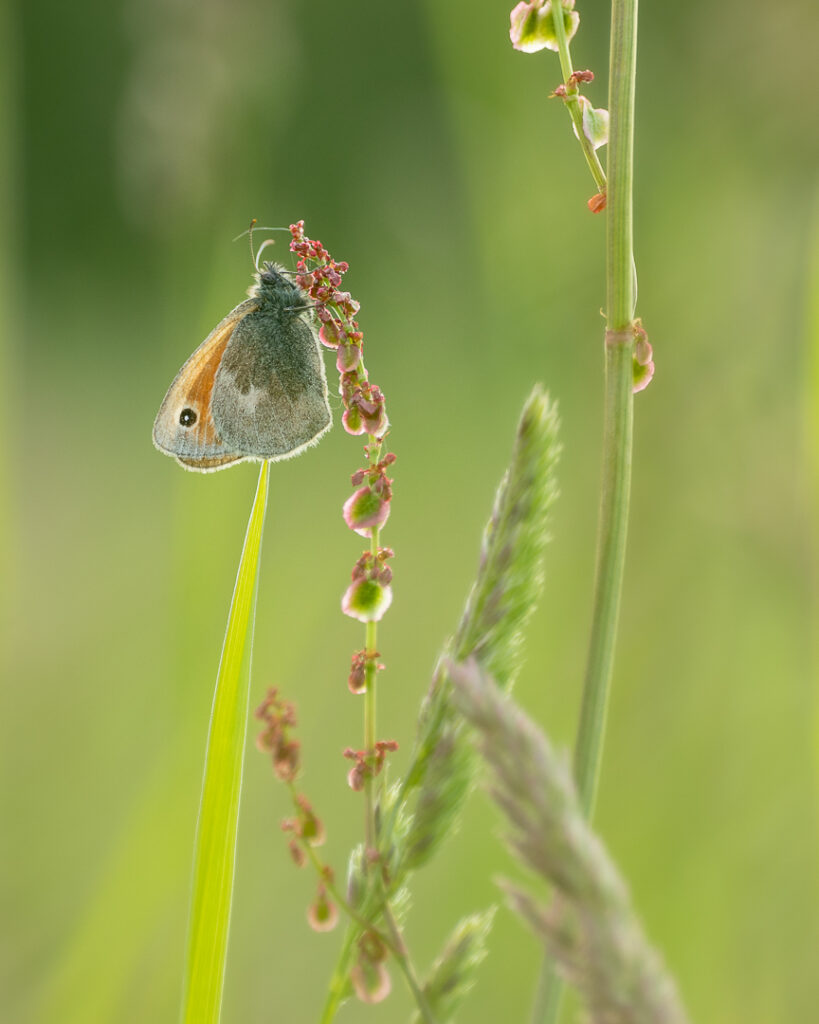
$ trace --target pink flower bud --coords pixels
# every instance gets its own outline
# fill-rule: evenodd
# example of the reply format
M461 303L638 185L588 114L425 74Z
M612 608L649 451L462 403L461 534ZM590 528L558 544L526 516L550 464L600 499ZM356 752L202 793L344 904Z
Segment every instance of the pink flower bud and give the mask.
M301 838L311 846L315 847L323 845L326 839L326 834L323 823L317 816L304 796L300 794L298 801L300 806L299 831Z
M384 396L377 386L370 386L355 398L355 404L359 407L363 424L367 433L373 436L381 436L386 432L389 422L386 413Z
M545 48L557 51L558 47L554 26L552 11L552 0L523 0L513 8L510 17L510 38L514 48L526 53L535 52ZM571 40L577 30L580 15L573 11L574 0L562 0L563 16L567 40Z
M334 301L338 307L346 316L351 317L355 316L359 312L360 306L357 300L353 300L349 292L342 292L338 291L334 297Z
M282 740L276 746L272 753L274 772L281 781L293 781L298 777L300 764L299 753L299 743L295 741L286 742Z
M389 422L383 402L370 414L362 413L362 422L367 434L378 437L384 436L389 426Z
M387 998L391 990L391 982L389 974L383 961L374 962L362 956L350 972L350 978L356 995L359 1000L368 1004L376 1004Z
M351 669L348 678L348 686L351 692L356 695L365 692L366 686L366 670L367 658L366 651L362 650L354 653L351 659Z
M349 787L355 792L361 792L364 788L365 772L361 764L355 764L348 773L347 778Z
M324 322L319 332L319 339L324 346L331 349L336 349L345 336L345 333L341 324L336 319L329 319Z
M362 622L377 622L384 616L392 601L392 588L388 585L383 585L375 580L364 577L354 581L348 588L343 596L341 605L343 613Z
M351 406L344 410L342 417L342 423L345 430L350 434L355 436L365 433L366 429L363 422L360 411L357 406Z
M632 392L635 394L647 388L654 376L655 366L653 361L642 364L635 358L633 362L633 381Z
M339 379L339 394L345 406L350 405L354 398L361 390L357 374L354 372L349 373L341 373Z
M365 537L372 537L372 528L382 526L388 518L390 509L390 501L377 494L374 489L368 486L364 486L357 490L344 504L343 511L344 520L350 529Z
M338 346L336 363L339 373L351 372L357 368L360 362L361 356L361 348L355 344L343 343Z
M337 924L339 916L337 907L328 898L324 886L320 884L316 899L308 909L307 918L311 928L318 932L324 932L332 930Z

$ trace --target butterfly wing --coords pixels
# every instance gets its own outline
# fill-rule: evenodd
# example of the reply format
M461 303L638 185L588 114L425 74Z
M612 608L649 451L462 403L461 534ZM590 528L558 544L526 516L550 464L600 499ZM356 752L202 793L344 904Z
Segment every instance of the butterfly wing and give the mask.
M250 457L276 461L294 456L317 442L330 427L332 422L324 366L316 336L308 322L283 310L262 308L244 317L233 332L218 370L213 398L213 419L219 434L229 448Z
M172 383L158 412L153 429L153 442L162 453L175 457L186 468L207 472L222 468L244 457L244 453L237 450L221 436L213 420L212 407L215 382L220 365L231 338L243 319L257 309L258 303L250 298L239 305L224 318L187 360Z

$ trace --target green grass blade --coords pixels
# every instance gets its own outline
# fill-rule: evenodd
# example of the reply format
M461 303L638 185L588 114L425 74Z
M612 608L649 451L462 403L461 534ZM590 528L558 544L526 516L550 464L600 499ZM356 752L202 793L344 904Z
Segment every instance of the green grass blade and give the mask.
M813 227L808 256L807 320L807 336L806 343L808 371L806 375L805 404L808 468L811 521L814 525L810 539L813 558L812 585L813 622L817 621L819 610L819 533L816 528L819 523L819 189L815 198ZM815 695L819 693L819 631L813 630L812 669ZM815 738L814 749L816 756L817 779L819 783L819 698L815 703Z
M252 634L262 533L267 500L269 463L263 463L239 566L219 668L210 725L195 850L182 1019L186 1024L217 1024L220 1015L232 894L244 749L247 727Z

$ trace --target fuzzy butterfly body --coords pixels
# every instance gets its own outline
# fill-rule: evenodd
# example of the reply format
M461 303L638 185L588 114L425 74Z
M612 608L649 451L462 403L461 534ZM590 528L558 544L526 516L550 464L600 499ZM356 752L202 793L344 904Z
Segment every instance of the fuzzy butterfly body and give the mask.
M207 472L224 468L242 460L280 460L293 457L318 441L332 425L326 377L317 336L304 311L309 300L303 291L286 277L278 264L264 263L248 298L226 316L183 365L167 392L154 423L153 440L158 450L177 459L187 469Z

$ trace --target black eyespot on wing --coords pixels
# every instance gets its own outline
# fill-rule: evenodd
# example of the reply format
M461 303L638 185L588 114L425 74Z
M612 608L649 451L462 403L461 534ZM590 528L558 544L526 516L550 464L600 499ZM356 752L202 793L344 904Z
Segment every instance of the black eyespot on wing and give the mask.
M186 408L181 411L179 418L180 424L185 427L189 427L195 424L197 419L197 413L192 409Z

